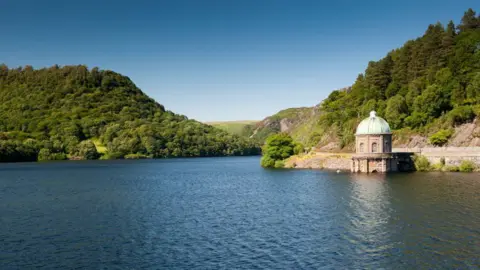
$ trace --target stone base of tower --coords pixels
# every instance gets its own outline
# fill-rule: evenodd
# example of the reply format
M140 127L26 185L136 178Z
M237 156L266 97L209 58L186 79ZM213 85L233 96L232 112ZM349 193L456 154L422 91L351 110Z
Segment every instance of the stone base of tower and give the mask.
M382 173L404 171L410 171L414 170L414 166L413 162L411 158L411 153L381 153L375 154L357 154L352 157L351 172L358 173Z

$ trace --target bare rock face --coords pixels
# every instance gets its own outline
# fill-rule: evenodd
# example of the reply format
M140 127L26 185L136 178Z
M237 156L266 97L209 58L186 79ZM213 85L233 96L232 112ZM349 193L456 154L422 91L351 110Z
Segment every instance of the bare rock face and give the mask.
M340 147L340 143L338 142L329 142L329 143L323 146L318 148L319 151L329 152L335 150L339 149Z
M473 139L468 146L471 147L476 147L480 146L480 138L476 137L478 138L473 138Z
M480 120L476 119L473 122L469 123L462 124L454 128L454 133L448 142L445 146L452 147L475 147L480 146ZM393 142L395 148L418 148L433 147L428 140L428 136L424 136L417 134L411 136L408 142L398 143L398 140Z
M306 120L310 118L314 115L314 109L311 107L302 107L298 108L292 108L281 111L274 115L268 117L257 123L252 133L251 137L254 138L256 137L261 139L265 139L269 135L273 133L283 132L290 133L300 125Z
M280 121L280 130L281 132L285 132L289 131L293 123L291 122L294 122L288 119L285 118Z
M478 131L480 131L480 127L477 126L477 119L474 119L476 120L472 123L463 124L455 128L455 132L452 138L448 144L448 146L478 146L477 144L479 140L479 138L474 136L478 135Z
M414 137L413 135L410 141L407 146L409 148L424 147L428 144L428 140L426 137L418 135L415 135Z

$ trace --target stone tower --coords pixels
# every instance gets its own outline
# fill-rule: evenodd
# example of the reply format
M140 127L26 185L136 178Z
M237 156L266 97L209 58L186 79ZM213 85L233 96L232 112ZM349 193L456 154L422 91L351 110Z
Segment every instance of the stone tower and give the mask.
M361 121L356 130L356 143L355 141L356 152L352 159L352 164L351 168L352 172L381 172L398 171L397 162L392 153L392 134L388 123L383 118L376 116L376 111L371 111L369 117Z

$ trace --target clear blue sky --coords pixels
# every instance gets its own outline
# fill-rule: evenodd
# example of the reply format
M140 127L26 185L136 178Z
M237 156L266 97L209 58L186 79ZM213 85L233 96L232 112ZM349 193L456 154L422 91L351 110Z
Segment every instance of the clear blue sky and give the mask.
M351 85L359 73L363 72L368 62L383 57L389 50L401 46L405 41L422 35L429 24L439 21L445 24L451 19L458 23L464 11L470 7L480 12L479 0L449 1L426 1L414 0L392 1L346 1L218 0L127 1L89 0L76 1L0 0L0 22L2 26L0 45L0 61L11 67L30 64L36 67L77 64L114 70L128 76L146 93L170 110L201 121L261 119L284 108L315 105L327 96L332 90Z

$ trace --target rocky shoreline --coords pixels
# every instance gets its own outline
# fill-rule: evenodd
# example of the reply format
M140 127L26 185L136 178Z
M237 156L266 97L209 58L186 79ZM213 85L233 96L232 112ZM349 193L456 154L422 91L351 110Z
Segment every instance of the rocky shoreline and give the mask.
M339 170L346 170L350 171L351 167L351 161L352 153L325 153L316 152L312 153L297 155L291 157L285 160L285 168L311 169L316 169Z

